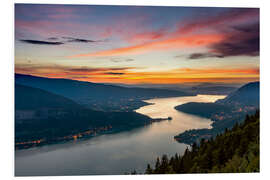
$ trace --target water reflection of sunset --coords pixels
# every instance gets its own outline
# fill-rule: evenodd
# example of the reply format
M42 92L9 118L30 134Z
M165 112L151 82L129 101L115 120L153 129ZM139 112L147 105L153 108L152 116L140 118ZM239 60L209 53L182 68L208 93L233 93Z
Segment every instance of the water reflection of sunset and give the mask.
M170 133L174 132L178 134L179 130L183 131L189 127L198 128L211 128L211 120L204 118L196 116L191 115L185 116L185 113L180 112L174 109L175 106L187 103L188 102L215 102L216 100L225 98L227 96L221 95L199 95L195 96L182 97L164 98L158 98L149 100L145 100L145 102L150 103L152 104L145 106L144 106L135 111L137 112L149 116L152 118L163 118L172 117L172 121L168 122L160 122L163 123L162 128L157 128L156 130L155 126L160 126L153 124L151 128L153 129L152 132L157 134L157 135L162 131L163 133L168 132L166 133ZM176 121L181 121L181 123L180 123ZM184 117L186 118L181 118Z

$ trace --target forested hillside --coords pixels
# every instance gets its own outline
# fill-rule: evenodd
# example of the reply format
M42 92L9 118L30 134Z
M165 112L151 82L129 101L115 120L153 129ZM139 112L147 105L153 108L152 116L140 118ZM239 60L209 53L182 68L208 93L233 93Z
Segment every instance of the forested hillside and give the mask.
M241 125L237 124L230 130L226 129L224 133L217 135L215 139L211 139L207 141L202 139L199 146L195 143L190 147L192 148L187 148L183 156L176 154L175 156L168 158L167 155L163 155L161 158L157 158L155 165L153 168L148 164L145 174L159 174L182 173L213 173L222 172L226 173L249 172L259 172L259 110L254 115L250 116L247 115L244 122Z
M83 107L69 99L62 96L57 95L40 89L17 84L15 84L15 110L35 110L43 108L60 109L76 109L83 108Z
M152 122L152 118L135 112L110 112L96 111L88 109L65 97L40 89L17 84L15 84L15 142L16 148L28 148L34 146L57 142L61 141L87 137L87 138L104 133L110 133L127 130L138 127L141 127Z
M180 142L191 145L193 142L199 143L202 138L207 139L214 137L218 134L224 132L225 128L230 129L237 123L240 123L244 121L246 114L251 114L255 113L256 109L259 109L259 90L260 82L252 82L242 86L234 92L229 95L224 99L218 100L213 103L201 103L193 102L180 105L175 107L175 109L183 112L201 116L204 117L209 118L213 121L211 129L196 129L188 130L176 136L175 135L175 139Z
M190 102L189 103L183 104L175 107L175 109L183 112L200 116L208 118L211 118L212 114L216 113L220 113L223 112L227 113L231 111L231 109L229 106L221 105L223 104L208 103Z
M67 79L47 78L35 76L19 74L15 74L15 80L16 84L18 84L40 89L44 90L48 92L62 96L68 98L81 105L87 106L89 108L93 110L113 112L111 111L132 111L138 108L147 104L141 100L145 99L149 99L157 97L172 97L185 96L196 95L193 93L184 92L180 91L163 89L145 88L139 88L131 87L133 88L122 87L114 85L108 85L100 83L93 83Z
M237 105L238 107L247 106L259 106L260 96L259 90L260 86L260 82L252 82L247 84L246 84L234 92L230 94L224 99L219 100L215 103L219 104L232 105Z

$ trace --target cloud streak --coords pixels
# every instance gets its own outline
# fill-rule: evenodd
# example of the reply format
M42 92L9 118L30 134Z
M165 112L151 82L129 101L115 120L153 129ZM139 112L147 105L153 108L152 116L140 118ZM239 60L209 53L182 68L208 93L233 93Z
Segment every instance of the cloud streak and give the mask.
M116 58L111 58L110 61L115 63L126 62L131 62L136 60L130 58L126 59Z
M251 78L259 78L258 58L251 58L259 55L259 9L245 8L195 8L173 7L140 7L136 8L116 6L106 6L26 5L15 5L15 36L18 49L15 54L16 72L20 73L59 78L81 79L94 82L149 83L169 83L185 81L206 81L211 80ZM208 66L198 59L220 58L216 62ZM55 51L47 52L47 47L42 45L54 46ZM184 59L192 59L195 61L188 61L180 62L172 57ZM249 56L241 58L229 58L233 56ZM33 48L40 45L38 49ZM244 68L233 68L240 66ZM89 67L83 65L91 65Z
M65 43L58 41L47 41L35 40L23 39L19 41L30 44L39 45L61 45Z
M182 69L178 69L179 73L188 74L194 74L192 75L199 74L246 74L259 75L259 68L236 68L228 69L216 68L200 69L184 68L180 68Z
M209 51L206 53L194 53L189 56L189 59L200 59L204 58L213 57L222 58L232 56L259 56L260 45L259 24L258 22L255 23L246 25L242 25L233 27L233 31L232 31L226 35L223 41L216 43L215 43L210 46L209 47Z
M67 39L67 42L72 42L85 43L89 43L102 42L99 40L92 40L84 39L69 37L62 37L63 39Z
M217 30L221 30L225 29L229 27L233 24L235 25L247 22L253 20L258 21L259 19L259 9L253 8L236 8L218 14L214 16L206 16L198 17L194 18L194 17L187 21L179 24L179 28L178 32L183 34L192 33L199 31L211 29Z
M114 72L107 72L103 74L116 75L124 75L125 73L118 72L120 73Z
M217 57L222 58L225 56L216 54L208 53L194 53L188 56L189 59L201 59L211 57ZM177 58L179 57L177 56L176 56Z
M51 41L52 40L57 40L60 38L54 37L51 37L46 39L51 40L49 41L40 40L24 39L20 39L20 41L25 43L37 45L62 45L62 44L74 42L79 43L91 43L102 42L99 40L92 40L84 39L69 37L63 37L61 38L66 40L62 41Z
M50 75L56 77L71 77L76 75L77 76L84 76L88 75L95 76L117 75L122 75L132 69L137 69L134 67L109 67L105 68L87 67L83 66L79 67L71 67L59 65L45 65L25 64L16 65L15 70L18 73L28 74L28 72L32 72L35 75L47 76Z
M218 34L205 34L203 35L192 35L185 37L178 37L167 39L161 41L151 42L143 44L132 46L101 51L85 54L80 54L72 56L70 56L70 58L81 57L90 57L109 56L129 55L132 54L142 54L142 53L154 50L168 50L175 49L192 47L196 47L208 45L213 43L221 41L223 38L223 36Z
M60 78L64 78L94 82L100 82L123 83L151 83L155 84L170 83L177 83L197 81L198 82L210 82L214 81L221 82L245 81L252 80L258 80L259 76L259 68L254 68L250 67L244 68L182 68L174 69L166 71L157 71L153 72L143 71L137 72L133 70L139 69L135 67L113 67L103 68L80 66L82 67L72 67L56 65L48 65L44 66L40 65L24 64L17 64L15 68L15 73L28 74L46 77Z
M258 46L259 31L252 35L249 31L255 32L249 28L251 27L240 27L240 25L252 22L253 21L258 21L259 17L259 10L249 8L245 9L237 8L239 9L234 9L217 14L214 16L206 16L188 19L184 21L178 22L178 29L172 32L167 31L167 29L161 28L155 31L145 31L141 33L130 33L130 35L127 39L128 42L137 44L124 47L101 51L75 55L70 57L86 57L109 56L116 56L127 55L140 54L152 51L169 50L196 47L208 47L210 54L202 54L196 53L190 55L189 59L199 59L209 57L220 57L246 55L245 54L254 56L258 55L257 50L258 52L257 44Z

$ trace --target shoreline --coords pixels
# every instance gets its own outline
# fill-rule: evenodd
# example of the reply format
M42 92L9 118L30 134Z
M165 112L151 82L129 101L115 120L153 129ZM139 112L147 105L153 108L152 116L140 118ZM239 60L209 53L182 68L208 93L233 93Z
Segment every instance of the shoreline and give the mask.
M169 121L173 118L169 116L165 118L152 118L148 116L148 117L152 119L147 123L143 125L136 127L116 127L118 128L114 129L111 127L102 127L98 128L90 129L86 131L80 131L76 133L67 135L66 136L56 137L52 139L48 139L42 138L44 139L39 139L23 142L19 142L15 143L15 151L20 150L43 146L47 145L51 145L61 143L69 142L71 141L91 139L91 138L107 134L113 134L121 132L127 131L145 126L151 125L152 123L164 121ZM132 111L140 114L142 114L136 111L142 107L152 105L156 103L149 103L144 101L146 101L154 98L149 98L151 99L143 99L142 101L148 104L144 105ZM175 97L159 97L158 99L166 98L187 97L189 96L177 96ZM194 96L204 95L202 94L198 94L194 95L190 95L193 97ZM214 121L213 120L209 118L212 122L211 125L211 129L213 128L212 125ZM191 145L185 142L181 142L189 145ZM190 129L189 128L188 132L194 129ZM174 135L174 139L178 141L175 137ZM186 132L185 130L185 132L181 133L182 134ZM197 129L195 130L199 130L201 129Z
M71 134L66 136L56 137L53 139L40 139L29 141L23 142L19 142L15 143L15 151L29 149L31 148L44 146L49 145L74 141L79 140L88 140L95 137L108 134L113 134L132 130L138 128L151 125L153 123L164 121L168 121L172 120L171 116L166 118L150 118L152 119L148 123L141 126L135 127L128 127L130 128L123 127L119 127L115 129L111 126L96 128L93 130L82 131L80 132Z

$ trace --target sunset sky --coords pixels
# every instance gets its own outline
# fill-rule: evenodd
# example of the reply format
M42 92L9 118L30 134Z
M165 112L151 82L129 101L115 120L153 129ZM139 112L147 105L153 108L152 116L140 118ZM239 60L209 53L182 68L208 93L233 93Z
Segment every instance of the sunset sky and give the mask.
M45 77L64 78L103 83L150 84L173 84L189 82L210 82L243 83L259 80L259 9L243 8L215 8L161 7L117 6L57 5L41 5L15 4L15 72Z

